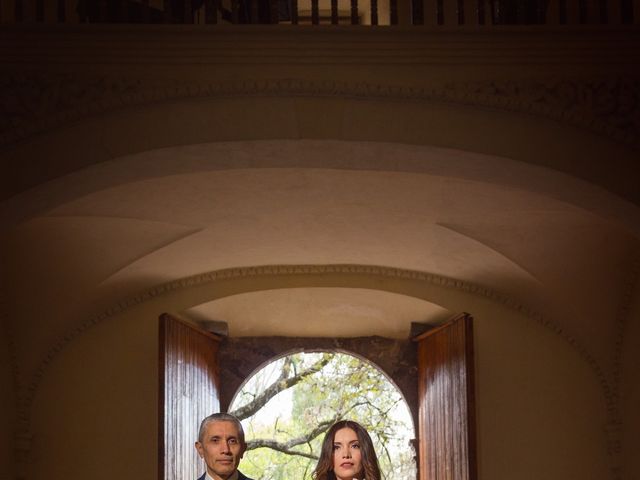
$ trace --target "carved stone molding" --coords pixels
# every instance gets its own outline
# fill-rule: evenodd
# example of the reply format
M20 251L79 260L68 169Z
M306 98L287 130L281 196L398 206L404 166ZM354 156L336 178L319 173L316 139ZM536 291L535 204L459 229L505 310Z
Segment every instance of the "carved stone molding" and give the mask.
M65 335L48 352L24 390L24 395L20 397L19 416L26 419L30 417L30 409L37 390L47 368L56 356L65 346L91 327L118 315L135 306L160 296L198 286L225 280L249 277L306 276L319 276L329 274L369 276L411 280L479 296L502 305L527 317L560 336L574 348L593 370L603 391L609 412L615 411L617 407L612 402L615 398L609 381L603 370L596 360L579 341L561 328L558 324L515 299L492 289L474 283L424 272L379 266L357 265L274 265L224 269L187 277L159 285L117 303L92 317ZM28 420L23 427L29 428Z
M613 367L611 379L611 399L607 400L610 405L608 413L608 423L606 428L607 436L607 449L614 480L622 479L622 426L623 422L620 410L620 384L623 366L622 359L624 352L624 341L630 319L631 307L636 295L640 294L638 287L640 283L640 251L636 251L631 262L631 267L622 291L623 297L615 318L617 331L614 350Z
M469 95L472 104L489 106L516 112L525 112L538 116L547 117L601 134L621 143L638 147L640 130L640 79L624 77L615 78L580 80L556 79L545 80L499 81L478 82L461 85L452 84L446 87L451 89L451 96L456 97Z
M621 377L622 371L622 358L624 351L624 341L630 319L631 307L636 295L640 294L640 250L637 250L634 254L624 287L621 291L623 295L621 303L616 315L617 336L615 345L614 356L613 383L618 390Z
M438 102L487 108L548 118L604 136L616 142L640 149L640 79L625 77L582 79L495 80L478 82L454 83L426 87L293 79L243 80L232 82L186 83L184 79L145 79L110 76L80 76L69 73L25 72L5 75L0 78L0 145L7 145L77 121L128 107L158 104L165 101L193 98L223 98L257 96L283 96L335 97L416 102Z

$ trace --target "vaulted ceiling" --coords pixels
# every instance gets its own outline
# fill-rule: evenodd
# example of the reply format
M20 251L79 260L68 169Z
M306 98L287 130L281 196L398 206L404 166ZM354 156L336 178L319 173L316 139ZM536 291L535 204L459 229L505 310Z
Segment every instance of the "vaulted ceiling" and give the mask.
M108 307L163 283L223 269L271 265L359 265L425 272L436 277L476 285L559 325L603 364L610 363L617 336L616 317L622 307L638 250L640 223L635 206L598 187L554 171L501 158L427 147L357 142L294 140L217 143L162 149L124 157L91 166L34 188L4 203L3 212L6 229L2 245L7 313L23 365L35 365L56 340ZM365 288L308 288L264 289L182 305L178 313L189 319L227 322L230 335L344 336L375 335L406 339L412 321L438 323L456 311L436 298L428 300Z

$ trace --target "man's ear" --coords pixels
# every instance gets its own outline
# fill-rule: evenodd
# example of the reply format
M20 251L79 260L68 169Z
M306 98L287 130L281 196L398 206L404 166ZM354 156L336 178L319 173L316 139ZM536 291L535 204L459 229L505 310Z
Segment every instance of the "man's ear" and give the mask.
M203 456L204 454L202 445L200 441L196 441L194 445L200 457L200 458L204 458Z

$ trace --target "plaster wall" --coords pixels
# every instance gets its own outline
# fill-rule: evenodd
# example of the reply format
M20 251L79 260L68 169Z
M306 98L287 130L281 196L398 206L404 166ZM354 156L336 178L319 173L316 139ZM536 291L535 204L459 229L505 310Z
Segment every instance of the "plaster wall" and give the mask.
M0 389L0 432L0 478L12 478L14 474L13 441L14 426L13 422L15 414L15 394L13 384L13 379L11 370L10 353L7 340L8 338L4 323L0 321L0 385L3 385Z
M637 443L640 436L640 411L638 407L640 403L640 284L636 286L634 298L629 313L628 321L623 341L622 371L621 382L622 437L622 479L640 479L640 459L637 453Z
M635 165L637 152L599 135L548 119L522 114L440 102L429 97L409 102L402 98L351 98L348 91L327 95L292 95L285 91L279 95L240 94L232 97L216 96L197 98L178 98L171 102L159 102L122 111L108 112L40 135L30 141L12 146L2 153L11 169L2 180L2 192L8 197L32 186L95 164L104 163L127 155L162 148L215 142L313 139L348 141L370 141L449 148L512 159L530 165L549 167L604 187L629 200L637 200L636 186L627 174ZM616 162L609 165L602 162L602 158L614 158ZM544 145L545 154L540 156L540 145ZM29 176L21 171L29 167ZM305 163L303 158L295 163Z
M157 455L157 316L134 309L127 314L111 319L92 328L64 349L43 379L33 405L32 416L33 443L27 471L29 479L81 479L89 475L95 479L156 479Z
M487 480L540 479L556 480L575 478L600 480L609 478L604 431L605 409L596 378L585 361L561 338L536 322L481 298L467 297L459 305L475 314L478 408L478 433L480 478ZM156 478L157 406L157 315L175 305L170 297L153 299L91 328L68 345L53 362L43 378L33 405L33 446L29 480L81 479L89 472L95 479L126 478Z
M476 342L478 454L481 479L516 479L520 480L577 478L595 480L612 478L607 451L605 431L606 421L606 407L603 394L594 371L569 343L553 332L530 319L499 308L492 308L482 302L466 306L474 313Z

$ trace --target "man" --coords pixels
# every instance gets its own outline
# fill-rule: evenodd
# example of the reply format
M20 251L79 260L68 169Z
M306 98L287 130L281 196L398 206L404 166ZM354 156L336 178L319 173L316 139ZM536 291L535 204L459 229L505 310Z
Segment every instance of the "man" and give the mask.
M216 413L205 418L201 423L198 438L195 447L199 455L206 462L206 472L197 480L251 480L236 469L246 449L246 445L242 426L239 420L231 414L223 413Z

